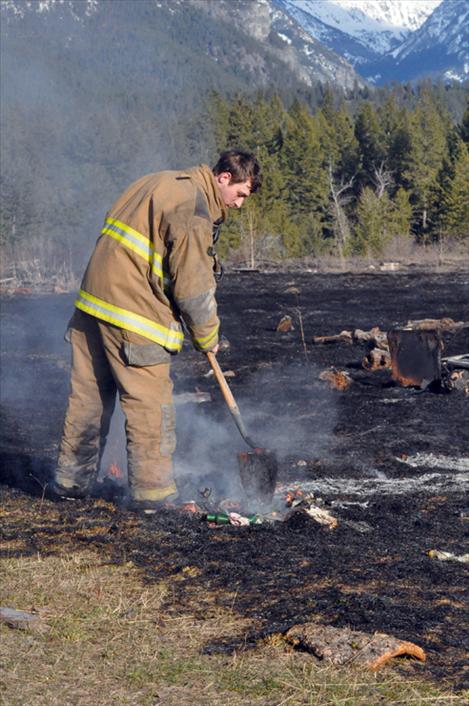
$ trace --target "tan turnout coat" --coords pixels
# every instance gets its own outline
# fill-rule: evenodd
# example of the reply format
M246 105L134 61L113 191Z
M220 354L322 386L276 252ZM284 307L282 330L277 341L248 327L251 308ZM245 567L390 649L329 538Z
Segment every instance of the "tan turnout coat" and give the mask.
M219 322L215 297L216 284L213 271L213 227L225 219L226 212L212 172L208 166L202 165L186 171L166 171L145 176L129 186L107 213L104 225L85 273L76 303L77 308L102 320L138 334L148 340L148 346L138 346L139 355L145 355L149 360L135 361L137 364L152 364L169 359L169 354L180 351L183 341L182 318L197 349L203 351L212 349L218 342ZM136 352L129 343L127 354L129 358Z

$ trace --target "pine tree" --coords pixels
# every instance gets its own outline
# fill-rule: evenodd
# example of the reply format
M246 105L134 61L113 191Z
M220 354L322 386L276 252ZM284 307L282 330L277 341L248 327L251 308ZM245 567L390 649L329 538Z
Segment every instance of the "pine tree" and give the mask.
M417 107L411 116L412 133L408 165L404 175L409 185L414 211L416 229L425 236L434 222L435 213L431 209L431 204L438 187L438 178L444 159L448 154L445 123L436 108L429 93L425 91L421 96Z
M404 188L400 187L391 202L389 213L389 230L392 236L404 237L406 238L410 236L410 229L412 218L412 207L409 198L409 194Z
M469 152L463 141L459 140L458 147L454 152L453 159L451 164L446 163L444 169L445 175L442 181L442 187L440 193L440 232L445 235L453 236L459 239L469 239Z
M354 240L354 249L359 253L364 254L368 257L373 256L379 256L392 235L390 228L390 220L391 204L387 193L384 193L382 197L378 198L375 192L369 187L365 187L360 196L357 208L357 222L355 227Z
M295 102L289 112L288 119L288 125L280 154L280 163L285 179L283 196L288 206L292 222L303 228L304 232L304 254L308 254L322 227L328 204L328 193L327 174L324 167L324 157L321 147L316 123L305 107Z
M374 172L384 163L386 156L386 142L384 133L379 124L377 113L373 105L369 101L365 101L362 105L356 117L355 124L355 134L359 146L361 165L360 173L355 186L359 188L373 183Z

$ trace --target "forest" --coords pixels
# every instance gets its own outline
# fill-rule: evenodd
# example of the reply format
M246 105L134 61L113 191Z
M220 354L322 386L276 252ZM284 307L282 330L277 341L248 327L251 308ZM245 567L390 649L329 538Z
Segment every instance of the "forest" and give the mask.
M460 122L451 118L444 91L426 83L416 88L398 87L355 102L354 108L327 88L316 111L296 99L288 106L277 97L252 99L241 96L229 100L213 95L212 115L218 147L240 145L256 152L263 166L265 177L262 191L231 219L225 244L227 254L242 250L252 266L256 261L331 254L343 260L356 254L371 259L381 257L392 240L424 246L435 244L463 248L469 244L469 110L467 106Z
M219 150L236 146L256 152L264 172L264 186L239 213L231 213L218 248L226 260L247 266L278 264L293 258L334 257L343 267L348 258L358 256L371 260L390 256L389 246L403 255L410 248L423 250L431 246L450 252L467 253L469 238L469 112L466 86L422 84L395 85L377 89L358 87L348 92L318 83L311 89L272 90L207 92L192 102L167 102L159 113L156 95L142 85L123 95L110 85L104 109L78 98L86 92L98 95L103 82L82 86L70 62L67 75L76 78L61 91L55 86L34 84L26 102L19 101L12 88L3 115L0 241L3 252L2 278L13 275L20 280L56 278L71 283L80 275L98 234L104 214L121 190L144 173L203 162L214 163Z

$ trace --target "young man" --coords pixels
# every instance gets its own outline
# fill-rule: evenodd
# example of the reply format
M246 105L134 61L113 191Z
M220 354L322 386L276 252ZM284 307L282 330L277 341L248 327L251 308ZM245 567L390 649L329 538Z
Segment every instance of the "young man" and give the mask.
M147 175L129 186L106 215L104 226L84 276L69 327L72 356L71 390L52 491L61 497L84 497L89 494L96 478L115 403L117 391L126 422L129 486L129 506L136 509L155 509L177 493L172 470L172 454L175 448L175 421L170 374L170 358L181 349L183 341L182 320L196 348L202 352L217 351L219 322L215 297L216 280L214 270L216 258L213 246L228 208L239 208L247 197L261 186L260 168L254 155L232 149L222 154L212 171L206 164L184 171L168 171Z

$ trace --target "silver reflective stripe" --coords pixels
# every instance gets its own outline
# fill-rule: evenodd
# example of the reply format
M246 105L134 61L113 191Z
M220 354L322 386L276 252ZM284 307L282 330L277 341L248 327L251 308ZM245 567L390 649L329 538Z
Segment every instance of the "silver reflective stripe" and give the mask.
M168 350L173 351L179 351L182 347L184 336L181 331L171 329L156 323L145 317L109 303L80 289L75 305L79 309L96 317L120 327L137 333L161 345Z
M142 257L151 265L152 270L158 277L163 278L162 258L155 250L149 239L134 229L117 219L107 218L102 230L102 234L107 234L115 240Z

